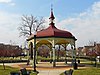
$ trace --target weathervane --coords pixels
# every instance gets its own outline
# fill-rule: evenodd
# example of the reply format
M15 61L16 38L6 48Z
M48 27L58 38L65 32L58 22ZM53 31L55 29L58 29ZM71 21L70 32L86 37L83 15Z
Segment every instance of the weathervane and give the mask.
M49 20L50 18L50 25L55 23L53 23L53 22L55 18L53 14L53 4L51 4L51 14Z
M51 4L51 11L53 11L53 4Z

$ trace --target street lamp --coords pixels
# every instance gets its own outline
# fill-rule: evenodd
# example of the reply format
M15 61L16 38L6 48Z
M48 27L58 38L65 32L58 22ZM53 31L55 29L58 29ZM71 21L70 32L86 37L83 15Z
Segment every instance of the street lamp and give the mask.
M72 61L72 65L74 69L77 69L76 56L75 49L76 51L75 45L73 46L71 46L72 52L72 59L73 57Z
M36 32L34 35L34 72L36 72Z

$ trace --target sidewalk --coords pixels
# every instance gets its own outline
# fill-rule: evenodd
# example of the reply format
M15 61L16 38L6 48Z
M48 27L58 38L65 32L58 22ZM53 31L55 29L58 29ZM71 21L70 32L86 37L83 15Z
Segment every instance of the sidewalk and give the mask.
M39 74L37 75L59 75L66 70L39 70Z
M40 62L38 65L37 69L39 72L39 74L37 75L59 75L66 70L68 70L72 67L67 66L63 63L61 62L60 64L60 62L55 64L57 64L57 67L52 68L54 67L51 66L53 65L47 62L46 63L44 62Z
M39 62L39 64L37 64L37 68L35 69L40 73L37 75L58 75L65 71L66 70L68 70L72 68L72 67L69 66L64 64L65 63L56 63L57 65L58 66L53 68L52 66L53 65L47 62ZM25 68L29 70L33 70L33 66L31 65L26 65L26 63L6 63L8 64L4 64L12 67L16 67L20 69L23 68Z

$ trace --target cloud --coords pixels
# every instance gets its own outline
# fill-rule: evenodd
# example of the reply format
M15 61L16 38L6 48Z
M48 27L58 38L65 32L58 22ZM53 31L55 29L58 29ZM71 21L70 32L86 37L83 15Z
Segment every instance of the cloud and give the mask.
M20 21L20 17L22 16L15 14L13 14L2 11L0 11L0 43L10 43L10 39L11 40L17 44L20 44L21 42L20 43L21 39L20 37L19 39L19 33L17 29L19 27Z
M7 3L12 2L12 0L0 0L0 3Z
M83 46L87 44L90 40L95 41L99 41L100 43L100 32L99 34L100 30L100 2L95 2L91 7L86 10L86 11L79 14L78 13L76 17L70 17L64 20L62 20L62 21L57 23L58 27L61 28L62 26L62 30L64 28L65 29L66 27L66 30L71 31L69 32L73 32L72 33L77 39L77 46Z
M11 6L15 6L16 4L12 2L13 3L10 3Z
M0 3L12 5L10 6L13 6L16 4L11 0L0 0Z

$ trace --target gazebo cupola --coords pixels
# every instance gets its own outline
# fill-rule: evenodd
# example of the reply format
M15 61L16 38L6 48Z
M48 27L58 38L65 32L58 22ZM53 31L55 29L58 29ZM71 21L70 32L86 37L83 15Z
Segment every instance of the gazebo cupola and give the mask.
M53 9L51 7L51 14L49 20L50 18L50 24L48 25L54 25L53 21L54 21L55 18L53 14Z

